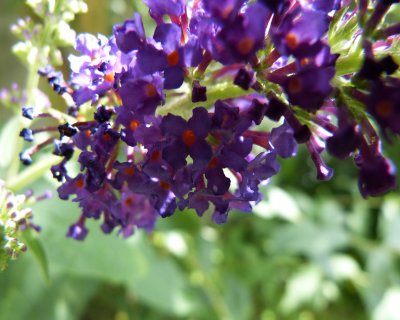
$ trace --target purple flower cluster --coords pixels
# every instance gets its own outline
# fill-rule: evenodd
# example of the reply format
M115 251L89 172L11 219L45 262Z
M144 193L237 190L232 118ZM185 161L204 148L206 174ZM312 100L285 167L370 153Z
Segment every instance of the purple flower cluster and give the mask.
M77 37L75 48L79 55L70 55L71 75L69 83L65 83L60 74L49 68L40 72L60 95L71 95L75 105L68 110L77 121L36 129L24 129L20 134L26 141L34 141L36 134L44 131L60 133L58 139L51 138L22 152L21 159L26 165L32 162L31 156L44 146L54 143L54 153L64 158L51 168L54 178L63 183L57 190L61 199L73 198L83 211L77 222L70 227L67 235L82 241L86 235L85 219L102 219L102 230L107 233L116 228L126 237L132 234L137 227L152 231L157 218L172 216L177 209L193 208L199 216L210 210L215 223L225 223L230 209L250 211L253 204L261 200L259 188L281 169L277 157L286 158L296 155L299 142L305 144L316 167L318 179L325 180L332 178L333 170L326 166L320 155L325 148L332 155L343 159L353 154L359 173L359 188L364 197L382 194L395 186L395 176L391 164L381 153L378 135L366 116L357 117L341 96L342 92L332 85L336 70L335 65L339 55L332 53L327 37L332 15L342 7L342 1L296 1L292 0L248 2L244 0L193 0L144 0L156 25L153 35L147 38L140 14L113 28L113 36L82 34ZM374 59L372 44L364 66L357 75L345 75L368 86L367 92L354 89L350 94L364 103L366 110L385 132L400 133L398 127L399 81L388 76L397 70L397 64L389 57L380 60ZM220 81L226 85L226 90L244 90L241 95L209 100L208 93ZM190 95L184 108L192 111L190 118L183 116L184 110L169 109L171 101L181 100ZM74 159L75 150L81 171L74 176L66 165ZM32 107L25 107L22 114L28 118L52 116L45 114L36 114ZM271 130L265 130L266 118L279 123ZM86 111L89 103L93 111Z

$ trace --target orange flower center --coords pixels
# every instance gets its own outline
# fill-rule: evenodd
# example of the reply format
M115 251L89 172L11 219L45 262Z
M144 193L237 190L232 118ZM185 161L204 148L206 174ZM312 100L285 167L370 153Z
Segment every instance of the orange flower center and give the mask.
M161 156L161 152L160 150L157 150L153 151L150 157L151 161L153 161L154 162L159 160Z
M107 142L111 141L111 137L110 134L106 133L102 136L102 137L105 142Z
M167 56L167 62L169 66L174 66L178 64L180 59L180 56L178 51L176 50L172 52Z
M289 32L286 36L285 39L287 46L292 49L296 48L298 46L299 40L298 42L298 37L293 32Z
M124 173L130 176L131 176L135 173L135 169L132 167L128 167L124 169Z
M79 189L83 188L84 186L84 182L83 178L79 178L79 179L75 181L75 186Z
M309 63L309 59L305 57L300 60L300 65L303 66L307 65Z
M129 198L126 198L124 202L126 206L131 206L134 202L132 198L131 197L127 197Z
M138 123L140 122L136 120L132 120L130 123L129 127L131 131L135 131L138 127L140 123Z
M146 95L149 97L155 97L157 94L157 90L155 86L151 83L147 84L146 83L145 89Z
M190 146L191 146L196 142L197 138L195 134L192 130L188 129L184 131L182 135L182 139L185 145Z
M380 117L384 118L388 118L392 113L393 109L393 104L389 101L385 100L381 100L383 101L378 102L376 106L376 112Z
M218 163L218 159L217 157L213 157L209 163L208 166L208 168L213 169L215 169L217 167Z
M161 180L160 182L159 180L159 184L162 189L166 191L169 191L171 188L170 184L166 182Z
M114 82L115 76L114 78L114 73L109 73L104 76L105 81L110 82Z
M298 77L294 77L290 79L288 85L288 89L289 93L294 94L296 94L300 92L302 87L302 85L301 81Z
M252 49L253 49L254 45L254 41L253 39L249 37L246 37L242 39L238 42L237 49L238 50L240 54L245 55L249 54Z
M227 19L233 10L234 9L234 5L233 4L229 4L223 11L222 13L222 17L225 19Z

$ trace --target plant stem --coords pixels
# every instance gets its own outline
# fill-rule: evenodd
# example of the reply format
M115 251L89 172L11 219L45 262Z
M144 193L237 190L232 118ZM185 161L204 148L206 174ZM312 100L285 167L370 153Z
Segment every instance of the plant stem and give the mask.
M160 115L165 115L169 113L176 113L184 117L190 117L192 109L199 106L202 106L208 109L214 104L217 99L221 100L235 98L246 95L251 93L251 91L246 91L239 87L232 84L232 82L222 82L207 88L207 101L203 102L193 103L191 100L191 91L186 93L181 96L177 98L172 99L169 103L159 109L157 113Z

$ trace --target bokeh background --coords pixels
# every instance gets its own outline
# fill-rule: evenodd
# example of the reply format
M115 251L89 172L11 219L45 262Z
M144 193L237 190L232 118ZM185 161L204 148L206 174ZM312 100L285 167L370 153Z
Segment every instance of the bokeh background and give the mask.
M255 207L252 214L232 213L226 225L218 226L212 224L209 217L199 219L193 211L178 212L171 218L158 221L155 232L151 234L140 232L125 240L115 234L107 235L102 234L96 221L89 221L90 234L83 243L65 237L68 226L76 220L79 214L76 204L55 198L36 204L34 208L34 221L43 228L39 236L43 244L49 267L50 279L46 281L37 262L29 251L0 274L0 320L43 320L94 319L98 320L157 319L260 319L264 320L287 319L311 320L318 319L353 319L400 320L400 198L397 190L383 198L362 199L357 189L357 174L352 160L342 161L326 158L327 163L335 169L336 174L330 182L317 182L312 164L304 149L300 149L299 156L282 162L282 172L264 187L265 199ZM8 28L19 17L33 14L23 1L0 0L0 87L8 87L14 82L24 85L24 68L10 50L15 41ZM134 10L147 13L140 0L88 0L89 13L77 17L72 27L79 32L111 34L112 25L132 16ZM49 189L55 191L56 185L50 175L46 175L30 186L38 194ZM385 145L388 154L399 167L398 140L391 145ZM0 113L0 135L13 113L1 106ZM52 100L56 99L42 82L42 89L48 92ZM151 21L145 19L148 30L152 28ZM0 168L0 177L5 174L5 168ZM4 144L0 149L0 158L4 149ZM67 76L67 65L63 69Z

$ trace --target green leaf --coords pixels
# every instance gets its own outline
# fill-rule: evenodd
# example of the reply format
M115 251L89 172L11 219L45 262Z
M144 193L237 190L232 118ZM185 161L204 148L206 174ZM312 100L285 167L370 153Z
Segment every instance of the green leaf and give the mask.
M187 278L185 278L183 272L173 260L170 256L161 256L150 246L142 243L142 251L145 255L148 263L146 270L141 276L135 279L132 278L129 282L129 288L131 292L148 305L159 310L170 314L182 316L186 315L191 311L192 307L191 303L188 298L186 293L188 289Z
M25 319L36 320L67 320L82 319L82 314L89 300L95 293L95 291L98 287L98 282L93 280L70 276L65 274L53 278L51 284L46 284L41 280L38 269L31 267L34 263L32 255L23 255L20 259L12 262L7 270L0 274L0 319L17 320Z
M224 278L225 290L224 298L227 308L229 312L229 319L236 320L249 319L250 314L252 309L251 306L251 301L249 289L245 285L241 283L240 279L237 278L232 275L225 274Z
M396 285L391 287L387 289L382 299L374 310L372 318L374 320L393 320L398 319L399 315L400 291L400 286Z
M40 268L41 274L45 282L48 284L50 281L48 262L43 246L38 238L32 234L32 230L28 229L22 233L22 236L23 240L27 246L29 251L32 253L36 260Z
M338 226L326 225L318 225L310 221L305 221L296 225L282 226L272 234L272 248L273 252L303 254L309 257L314 258L325 257L335 250L345 247L349 243L349 239L344 229L343 229Z
M321 271L315 266L309 265L300 270L292 277L288 281L280 306L282 311L287 314L292 312L298 309L302 306L310 304L319 305L324 302L324 298L321 294L321 291L323 283L323 279Z

